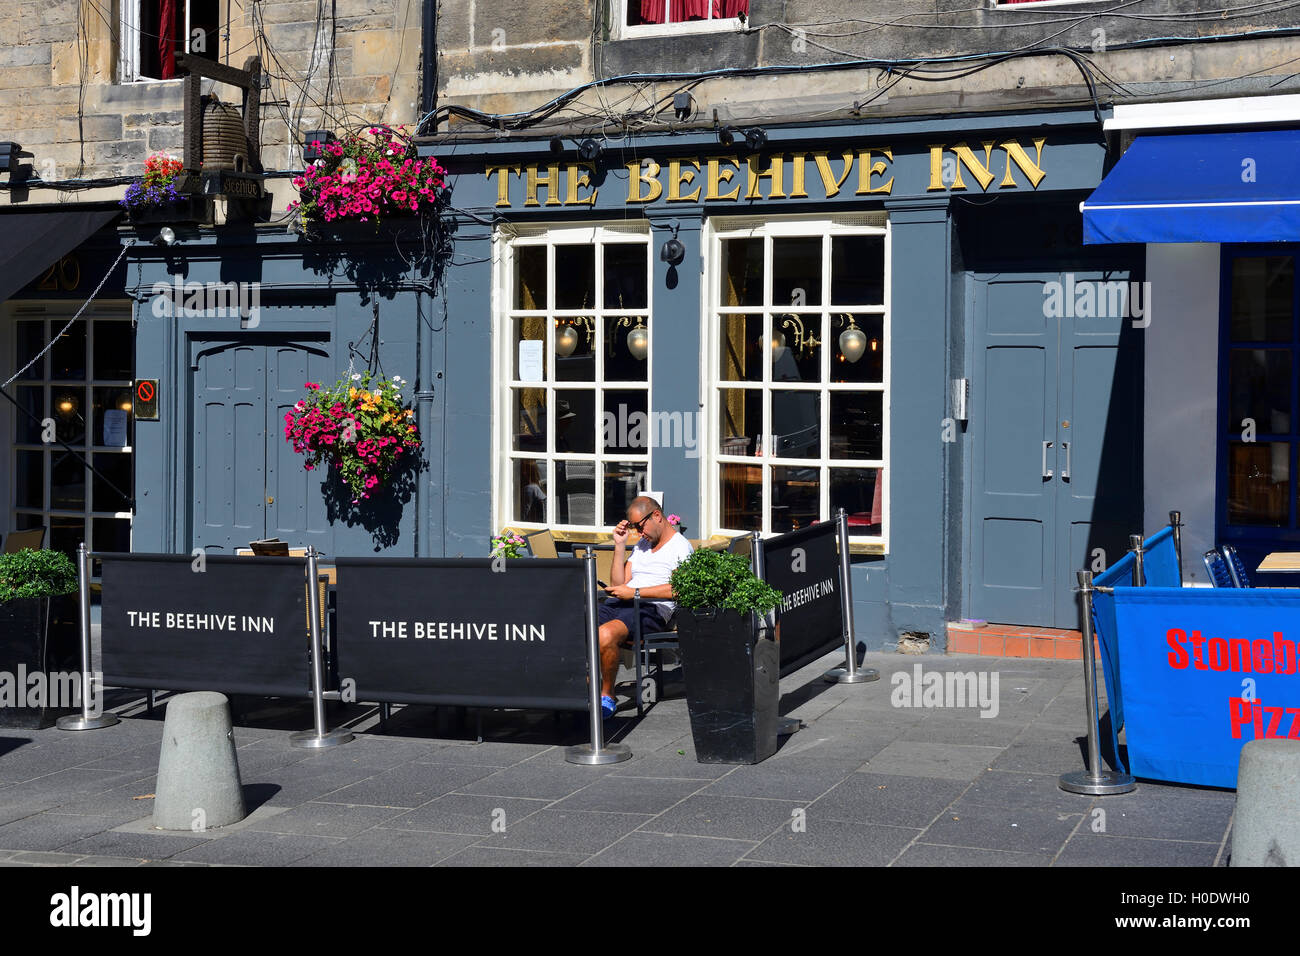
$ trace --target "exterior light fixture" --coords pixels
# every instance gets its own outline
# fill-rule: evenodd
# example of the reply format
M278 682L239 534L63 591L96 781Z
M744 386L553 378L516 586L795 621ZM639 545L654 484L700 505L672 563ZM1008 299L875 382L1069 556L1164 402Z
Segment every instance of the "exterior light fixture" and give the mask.
M0 142L0 172L8 172L12 173L14 171L21 148L19 144L15 142Z
M724 147L729 147L733 145L735 141L735 130L729 126L724 126L719 129L718 134L719 143Z
M762 128L754 127L745 130L743 133L746 145L751 151L756 151L762 148L767 142L768 137L766 133Z
M557 155L563 152L564 146L563 141L559 136L553 137L549 140L549 148L552 154L556 154Z
M586 162L594 162L603 154L603 145L592 139L585 139L578 145L578 155L580 159Z
M857 327L853 315L848 315L848 327L839 335L838 342L841 353L850 363L855 363L861 359L867 347L867 336ZM873 339L871 345L873 352L878 344Z
M162 226L158 234L152 242L157 245L172 246L178 241L174 230L168 226Z
M308 164L313 163L323 158L323 149L324 145L334 142L336 138L332 131L325 130L313 130L305 132L302 150L304 163Z
M674 266L678 265L684 260L686 251L683 243L677 238L681 223L675 220L671 225L673 236L662 245L660 251L660 260Z

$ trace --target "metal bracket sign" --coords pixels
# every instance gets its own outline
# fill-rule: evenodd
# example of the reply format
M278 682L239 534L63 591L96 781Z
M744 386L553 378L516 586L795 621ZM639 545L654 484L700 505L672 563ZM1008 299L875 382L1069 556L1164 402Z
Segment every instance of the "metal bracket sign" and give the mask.
M133 408L135 419L139 421L159 421L159 379L142 379L135 382L133 393Z

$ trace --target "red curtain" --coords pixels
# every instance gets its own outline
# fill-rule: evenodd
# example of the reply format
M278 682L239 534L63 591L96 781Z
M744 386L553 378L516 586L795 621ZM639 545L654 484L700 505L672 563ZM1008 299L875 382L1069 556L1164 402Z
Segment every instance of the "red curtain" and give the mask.
M711 5L712 18L733 18L743 13L748 16L749 0L671 0L671 22L709 19ZM639 6L641 22L647 24L662 24L669 21L669 0L639 0Z
M749 10L749 0L721 0L722 9L721 16L727 18L733 18L743 14L748 18Z
M159 0L158 35L157 39L161 79L170 79L175 77L175 57L176 45L174 37L176 33L176 17L175 0Z
M640 15L642 23L651 24L663 24L666 19L666 12L667 0L640 0Z

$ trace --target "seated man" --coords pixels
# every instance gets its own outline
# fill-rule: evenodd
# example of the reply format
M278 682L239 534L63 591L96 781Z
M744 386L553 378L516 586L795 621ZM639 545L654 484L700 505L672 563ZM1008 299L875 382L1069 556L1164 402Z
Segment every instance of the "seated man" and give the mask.
M608 719L615 711L614 684L619 664L619 647L630 639L634 627L635 597L641 598L641 625L643 634L663 632L675 608L670 580L671 573L693 550L688 540L668 523L658 503L646 496L638 496L628 506L627 517L612 530L615 548L610 581L606 590L612 597L598 606L600 658L602 678L602 714ZM630 556L625 556L626 540L633 528L642 535Z

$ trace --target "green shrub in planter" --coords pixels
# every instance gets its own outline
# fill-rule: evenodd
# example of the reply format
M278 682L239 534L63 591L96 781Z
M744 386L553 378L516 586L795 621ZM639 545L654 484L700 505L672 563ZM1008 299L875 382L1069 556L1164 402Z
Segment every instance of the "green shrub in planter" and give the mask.
M65 553L59 551L26 549L15 553L0 555L0 603L19 598L43 598L59 596L75 592L79 586L75 565Z
M734 610L743 615L752 612L763 614L779 605L782 594L753 574L748 559L740 555L698 548L672 572L671 583L678 609L694 610L710 608Z
M63 552L27 549L16 553L0 555L0 668L16 685L27 686L24 675L55 672L76 669L79 658L77 651L77 601L66 597L79 589L74 563ZM0 701L0 727L37 729L48 725L60 708L31 705L5 699Z
M774 753L777 745L780 652L776 634L760 633L752 614L764 615L778 605L782 594L754 575L746 557L699 548L675 569L670 578L678 608L676 618L688 706L697 760L702 763L755 764Z

